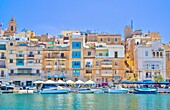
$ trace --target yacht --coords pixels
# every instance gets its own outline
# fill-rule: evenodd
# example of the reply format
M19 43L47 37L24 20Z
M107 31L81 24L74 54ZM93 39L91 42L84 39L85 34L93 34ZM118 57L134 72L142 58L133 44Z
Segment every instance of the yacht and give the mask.
M54 84L43 84L40 92L42 94L66 94L70 91L66 89L64 89L61 87Z

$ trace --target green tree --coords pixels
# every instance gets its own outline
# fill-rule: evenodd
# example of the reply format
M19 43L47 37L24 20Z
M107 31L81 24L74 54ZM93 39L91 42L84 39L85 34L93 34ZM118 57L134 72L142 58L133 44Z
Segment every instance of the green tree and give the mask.
M154 81L157 82L159 82L164 81L164 77L163 79L162 75L158 74L160 75L155 75L154 77Z

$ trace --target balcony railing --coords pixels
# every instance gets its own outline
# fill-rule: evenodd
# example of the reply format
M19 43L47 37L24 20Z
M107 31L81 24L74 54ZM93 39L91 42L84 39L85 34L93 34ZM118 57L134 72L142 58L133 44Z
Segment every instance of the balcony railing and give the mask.
M28 54L27 58L28 57L34 57L34 55L32 54Z
M22 54L16 54L16 57L24 57L24 55Z
M1 56L0 59L6 59L6 57L5 56Z
M92 67L92 65L84 65L87 67Z
M109 56L98 56L97 54L96 58L109 58Z
M33 76L40 76L40 73L9 73L9 76L18 76L22 75Z
M6 66L4 65L0 65L0 68L6 68Z
M55 59L57 57L53 56L46 56L43 58L48 59Z
M65 56L61 56L56 58L61 58L65 59L67 57Z

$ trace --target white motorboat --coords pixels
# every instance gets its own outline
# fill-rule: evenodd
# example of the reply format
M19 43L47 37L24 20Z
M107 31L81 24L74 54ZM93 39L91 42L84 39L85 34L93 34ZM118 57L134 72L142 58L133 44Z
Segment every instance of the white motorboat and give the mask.
M89 93L93 93L93 91L91 89L87 88L79 88L78 91L78 93L86 94Z
M109 89L109 93L114 94L124 94L128 93L128 89L125 89L120 86L121 85L116 85L116 87L114 88Z
M42 94L66 94L70 91L59 86L57 86L54 84L43 84L43 85L40 92Z

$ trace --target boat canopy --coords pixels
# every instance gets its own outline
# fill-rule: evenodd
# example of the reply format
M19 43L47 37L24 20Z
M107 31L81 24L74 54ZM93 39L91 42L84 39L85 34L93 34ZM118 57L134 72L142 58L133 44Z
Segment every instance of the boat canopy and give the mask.
M66 81L67 84L73 84L75 83L71 80Z
M86 82L84 83L86 84L94 84L94 82L90 80Z
M80 80L79 80L74 83L76 84L84 84L84 82Z
M65 84L67 83L61 80L58 80L57 83L60 84Z
M57 82L50 80L46 80L48 81L43 82L43 84L57 84Z

